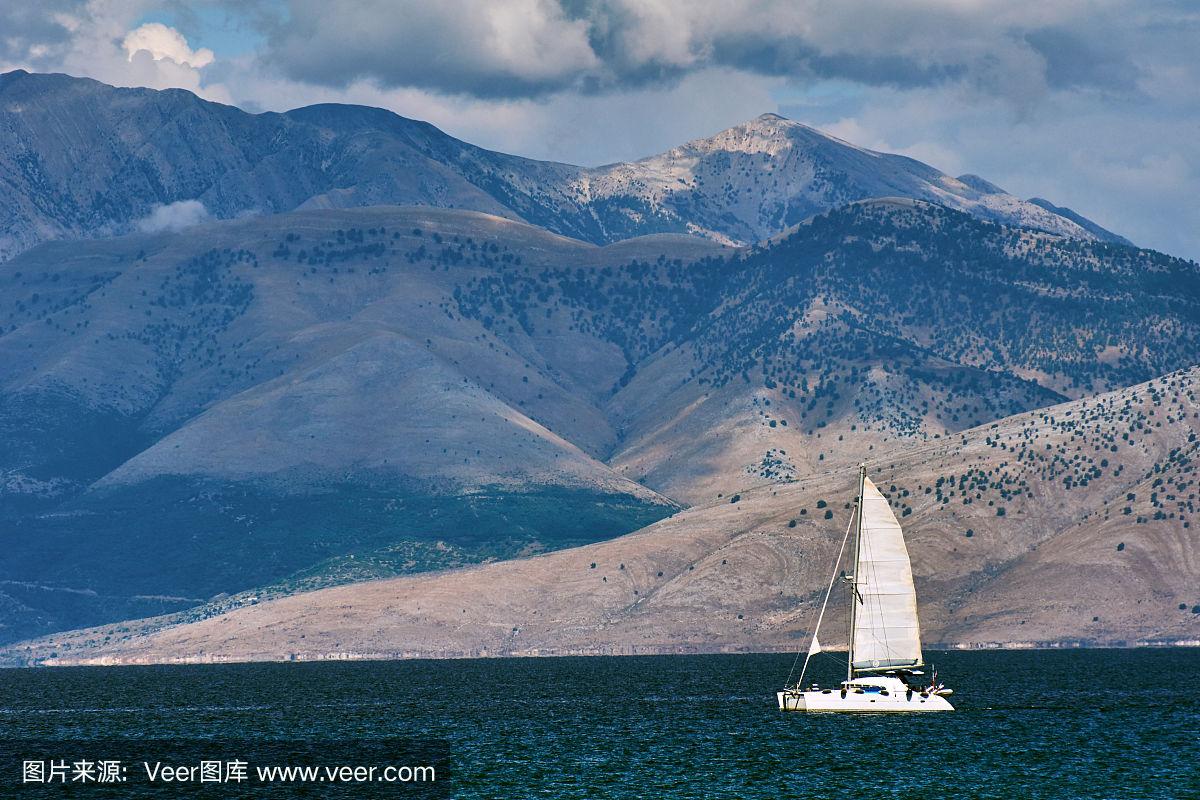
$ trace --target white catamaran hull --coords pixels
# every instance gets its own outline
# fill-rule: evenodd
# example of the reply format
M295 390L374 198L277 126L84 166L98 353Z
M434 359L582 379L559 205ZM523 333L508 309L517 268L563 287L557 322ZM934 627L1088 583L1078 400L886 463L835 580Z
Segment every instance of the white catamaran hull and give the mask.
M878 693L857 693L852 691L844 693L836 689L830 690L797 692L791 691L782 691L778 693L779 708L784 711L831 712L890 713L953 711L953 706L944 697L934 694L923 695L919 692L882 695Z

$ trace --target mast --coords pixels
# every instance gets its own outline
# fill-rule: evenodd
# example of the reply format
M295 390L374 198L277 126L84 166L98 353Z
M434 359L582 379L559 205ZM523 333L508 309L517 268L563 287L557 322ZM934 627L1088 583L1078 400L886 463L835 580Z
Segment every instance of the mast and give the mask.
M866 471L865 464L860 464L858 493L856 498L857 518L854 540L852 567L852 573L850 577L850 624L847 657L847 681L853 680L854 647L856 612L858 597L858 576L863 514L863 502Z

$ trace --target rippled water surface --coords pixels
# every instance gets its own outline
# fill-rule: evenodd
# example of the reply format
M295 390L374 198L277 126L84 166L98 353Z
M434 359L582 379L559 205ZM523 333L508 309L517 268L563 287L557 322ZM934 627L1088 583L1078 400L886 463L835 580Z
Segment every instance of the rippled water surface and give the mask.
M5 738L169 738L359 739L415 736L449 741L452 795L467 798L727 797L1016 798L1200 798L1200 649L1116 651L986 652L930 654L943 680L956 690L954 714L875 716L785 714L776 710L774 693L787 675L793 658L775 655L579 658L12 670L0 671L0 727ZM832 655L816 675L824 682L837 681Z

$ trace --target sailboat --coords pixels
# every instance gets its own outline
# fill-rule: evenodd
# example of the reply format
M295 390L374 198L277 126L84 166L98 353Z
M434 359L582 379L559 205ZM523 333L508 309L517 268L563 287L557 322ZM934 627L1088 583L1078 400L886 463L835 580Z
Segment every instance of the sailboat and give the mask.
M799 679L777 693L779 708L784 711L837 712L926 712L955 710L946 698L954 692L937 682L936 676L925 686L920 668L924 666L915 589L902 530L885 497L867 476L864 464L859 468L859 491L854 514L842 543ZM815 684L804 689L804 675L813 656L822 651L818 635L852 528L854 532L852 573L843 577L850 594L850 624L846 678L837 688L821 688Z

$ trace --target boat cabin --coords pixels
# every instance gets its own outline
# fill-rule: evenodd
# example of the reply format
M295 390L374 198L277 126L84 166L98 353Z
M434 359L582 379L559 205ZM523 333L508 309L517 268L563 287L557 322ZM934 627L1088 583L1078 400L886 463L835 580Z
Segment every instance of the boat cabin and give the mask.
M839 689L821 688L815 684L811 687L809 691L819 691L826 694L831 694L835 692L843 692L861 694L879 694L884 695L916 693L925 694L929 689L915 682L910 682L909 677L924 674L918 671L911 671L859 677L841 683Z
M921 690L911 686L899 677L892 675L881 675L875 676L860 677L841 683L847 691L852 691L856 693L878 693L883 694L902 693Z

